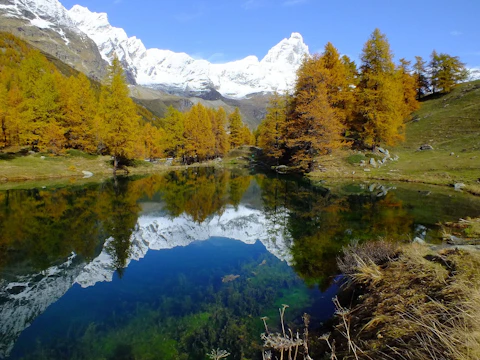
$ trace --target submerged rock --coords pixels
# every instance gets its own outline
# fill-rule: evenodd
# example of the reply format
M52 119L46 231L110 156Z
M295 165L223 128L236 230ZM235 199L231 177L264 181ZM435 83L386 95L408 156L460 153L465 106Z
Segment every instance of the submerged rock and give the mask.
M223 277L222 278L222 283L227 283L235 281L236 279L240 277L240 275L235 275L231 274L233 275L227 275Z

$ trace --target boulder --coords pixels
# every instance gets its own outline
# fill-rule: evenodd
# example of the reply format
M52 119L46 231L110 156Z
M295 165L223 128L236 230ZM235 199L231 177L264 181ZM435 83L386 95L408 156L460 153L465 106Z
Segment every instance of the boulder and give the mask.
M389 156L389 151L386 149L380 148L382 147L377 147L376 149L381 153L385 155Z
M423 144L425 145L421 145L419 149L420 151L433 150L435 149L430 145L428 144Z
M456 183L453 185L455 190L459 191L463 189L465 186L465 184L463 183Z
M374 158L370 158L369 164L372 166L376 167L377 164L375 159Z

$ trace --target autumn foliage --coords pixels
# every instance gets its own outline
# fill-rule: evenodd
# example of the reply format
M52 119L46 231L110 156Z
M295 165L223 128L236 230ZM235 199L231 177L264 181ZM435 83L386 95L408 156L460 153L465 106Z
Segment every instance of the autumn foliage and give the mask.
M38 51L12 35L0 33L0 148L13 147L28 148L32 150L60 154L69 149L75 149L90 153L110 154L113 158L115 170L123 159L176 157L187 163L206 160L224 156L231 147L255 143L252 134L243 122L238 108L229 116L224 109L210 109L198 103L184 114L170 107L164 119L158 119L146 109L134 103L129 96L129 90L119 59L114 59L109 67L108 75L101 86L80 73L68 76L64 75Z

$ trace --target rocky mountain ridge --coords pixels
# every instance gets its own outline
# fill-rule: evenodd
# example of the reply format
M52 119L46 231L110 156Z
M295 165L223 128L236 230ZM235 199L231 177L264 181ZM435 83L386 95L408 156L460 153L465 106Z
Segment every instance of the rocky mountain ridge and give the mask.
M241 99L254 94L290 90L294 84L297 70L305 56L309 55L308 47L299 33L293 33L288 39L284 39L270 50L264 58L260 60L254 56L223 64L212 64L205 60L196 59L184 53L176 53L169 50L147 49L139 38L128 36L124 30L110 25L107 14L91 12L86 8L76 4L69 11L57 0L0 0L0 31L9 31L92 77L100 79L104 76L107 63L117 56L124 66L130 83L147 86L173 94L192 96L213 92L227 98Z

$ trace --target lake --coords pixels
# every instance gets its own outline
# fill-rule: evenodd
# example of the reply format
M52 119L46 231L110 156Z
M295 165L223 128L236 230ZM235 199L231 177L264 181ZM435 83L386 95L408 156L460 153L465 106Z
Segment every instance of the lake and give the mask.
M225 349L231 353L230 359L261 359L260 335L264 328L261 317L267 316L270 329L279 328L278 308L288 303L286 318L290 328L300 328L303 314L310 313L312 332L330 318L334 310L332 300L339 288L336 260L343 247L353 242L374 241L383 238L405 241L418 237L430 242L438 242L441 230L437 223L480 214L480 198L445 188L403 184L345 183L318 185L299 179L202 168L140 178L120 178L102 183L77 186L0 191L0 358L11 359L204 359L212 349Z

